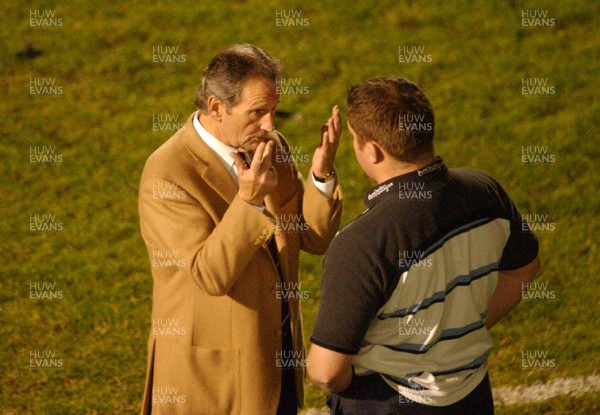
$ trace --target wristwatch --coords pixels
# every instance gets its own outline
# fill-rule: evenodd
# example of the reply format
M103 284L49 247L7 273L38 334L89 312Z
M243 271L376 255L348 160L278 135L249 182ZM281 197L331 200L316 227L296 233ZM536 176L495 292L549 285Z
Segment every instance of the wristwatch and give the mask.
M324 178L316 176L314 173L312 173L314 178L317 182L324 183L328 183L334 180L336 173L334 168L332 171L327 174Z

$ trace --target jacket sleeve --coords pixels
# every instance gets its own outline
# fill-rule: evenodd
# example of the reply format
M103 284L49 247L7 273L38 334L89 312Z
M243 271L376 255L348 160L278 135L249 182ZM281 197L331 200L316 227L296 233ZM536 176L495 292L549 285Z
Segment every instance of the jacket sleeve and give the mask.
M214 296L226 295L238 279L242 277L249 262L261 247L271 236L275 229L275 221L256 209L236 195L219 223L215 223L204 206L175 183L162 177L148 177L141 180L139 200L139 210L142 235L147 246L151 262L153 258L176 257L181 259L180 263L186 273L193 278L197 285L207 293ZM169 189L168 193L155 189Z
M303 217L308 227L308 232L302 233L301 240L301 248L307 252L320 255L324 254L333 238L340 228L341 222L343 201L341 188L336 177L336 184L331 199L327 198L317 189L312 180L308 180L304 186L302 198L302 211ZM298 179L302 181L300 174Z

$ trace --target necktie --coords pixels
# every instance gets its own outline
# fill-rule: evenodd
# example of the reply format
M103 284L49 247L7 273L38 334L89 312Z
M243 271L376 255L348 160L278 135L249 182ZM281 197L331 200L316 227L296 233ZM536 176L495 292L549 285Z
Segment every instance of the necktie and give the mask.
M289 306L287 299L284 274L280 264L277 245L273 235L268 242L268 248L277 270L280 282L281 313L282 319L281 323L282 341L282 382L280 398L277 414L295 414L297 410L297 397L295 387L295 378L293 365L286 364L286 360L290 360L293 355L293 347ZM251 154L239 152L248 168L249 168L252 160Z

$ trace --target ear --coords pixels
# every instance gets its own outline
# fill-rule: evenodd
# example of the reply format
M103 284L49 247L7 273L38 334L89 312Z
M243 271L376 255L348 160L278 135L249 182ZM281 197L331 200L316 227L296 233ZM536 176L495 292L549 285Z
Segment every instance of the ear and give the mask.
M216 97L214 95L210 95L207 99L207 106L208 112L210 117L217 121L221 121L222 113L224 110L224 106L220 100Z
M373 164L377 164L383 161L385 157L385 154L382 148L376 143L372 141L368 141L365 145L367 147L366 151L369 162Z

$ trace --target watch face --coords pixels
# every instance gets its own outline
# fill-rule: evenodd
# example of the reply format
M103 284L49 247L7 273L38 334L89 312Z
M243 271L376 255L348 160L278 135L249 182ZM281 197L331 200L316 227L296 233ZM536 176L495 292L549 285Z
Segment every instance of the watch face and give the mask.
M323 183L327 183L332 181L335 177L335 170L332 170L331 172L327 174L324 178L318 177L313 173L312 174L313 178L318 182Z

